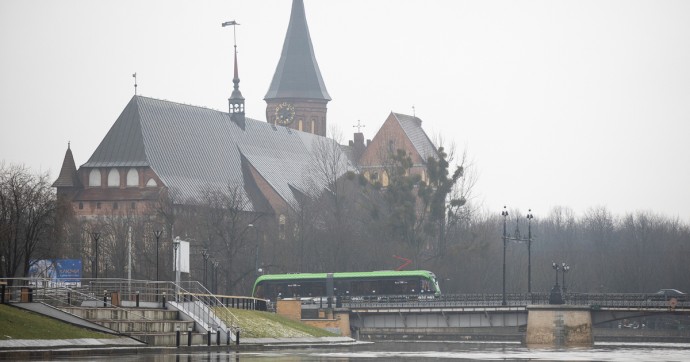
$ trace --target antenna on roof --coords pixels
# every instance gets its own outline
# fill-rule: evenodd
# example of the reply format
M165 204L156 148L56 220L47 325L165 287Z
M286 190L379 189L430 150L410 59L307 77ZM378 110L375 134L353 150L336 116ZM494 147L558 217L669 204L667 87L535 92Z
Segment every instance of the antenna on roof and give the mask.
M413 117L416 117L416 112L414 104L412 107L413 113Z
M134 79L134 90L135 92L134 94L136 97L137 93L137 76L136 72L132 74L132 76Z
M366 125L362 125L360 120L357 121L359 122L355 125L352 126L355 128L357 128L357 133L361 133L361 128L364 128L365 126Z

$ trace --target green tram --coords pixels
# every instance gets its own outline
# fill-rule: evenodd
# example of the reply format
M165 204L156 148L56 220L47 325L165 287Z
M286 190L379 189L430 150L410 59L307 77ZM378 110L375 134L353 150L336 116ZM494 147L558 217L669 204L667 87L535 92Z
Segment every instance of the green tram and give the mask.
M441 293L436 276L432 272L423 270L413 270L411 271L382 271L360 272L321 273L268 274L258 277L253 287L252 296L256 298L268 299L274 301L278 298L302 298L332 296L351 296L349 297L380 295L416 295L437 296Z

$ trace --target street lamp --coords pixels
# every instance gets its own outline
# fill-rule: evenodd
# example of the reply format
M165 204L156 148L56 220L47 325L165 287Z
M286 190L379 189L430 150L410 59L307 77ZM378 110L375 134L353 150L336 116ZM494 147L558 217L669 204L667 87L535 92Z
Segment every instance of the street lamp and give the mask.
M156 239L156 281L159 281L159 240L162 234L162 230L154 230L154 235Z
M204 273L203 282L205 288L207 285L207 262L210 255L209 254L207 250L208 249L202 249L202 254L204 261Z
M255 272L255 276L258 277L259 275L259 235L258 228L253 224L248 224L248 228L253 228L255 231L256 252L255 255L255 266L254 270Z
M528 220L528 237L527 241L528 253L528 293L531 293L531 239L532 241L531 232L531 222L533 218L533 216L531 213L531 209L529 209L526 217Z
M555 271L556 272L555 283L550 293L549 304L564 304L563 300L560 287L558 284L558 272L560 268L559 264L552 262L552 267Z
M91 236L94 241L95 245L95 258L94 265L95 263L94 270L94 279L98 279L98 242L100 237L100 233L98 232L93 232L92 231Z
M502 285L502 305L506 305L506 265L506 258L507 236L507 228L506 230L508 212L506 206L504 206L504 209L501 214L504 218L503 227L503 262Z
M178 254L178 252L180 245L180 241L179 237L175 237L172 242L173 242L174 258L175 283L176 293L176 302L179 295L180 272L180 268L179 266L180 262Z
M214 281L212 287L213 293L217 293L217 285L218 287L217 278L217 271L219 264L220 263L216 260L215 259L212 263L213 269L213 277Z
M567 293L566 292L566 288L565 275L570 269L570 266L563 262L561 267L562 269L562 286L563 294Z

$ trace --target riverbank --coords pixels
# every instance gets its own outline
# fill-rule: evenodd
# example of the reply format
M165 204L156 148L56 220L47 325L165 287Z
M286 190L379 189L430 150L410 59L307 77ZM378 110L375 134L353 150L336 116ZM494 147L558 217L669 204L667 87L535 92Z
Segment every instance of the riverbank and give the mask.
M97 339L39 340L0 340L0 360L48 360L58 357L75 357L120 355L125 354L129 355L148 354L152 355L190 353L190 354L228 352L259 351L271 349L300 348L325 348L346 347L361 344L367 344L367 342L360 342L348 337L293 337L291 338L251 338L241 339L241 344L201 346L160 347L150 346L129 338Z

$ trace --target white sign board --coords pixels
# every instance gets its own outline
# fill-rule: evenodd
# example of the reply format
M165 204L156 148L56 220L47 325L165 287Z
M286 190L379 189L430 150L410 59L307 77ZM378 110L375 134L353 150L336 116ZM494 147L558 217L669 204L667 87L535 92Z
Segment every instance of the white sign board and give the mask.
M190 242L180 240L179 245L177 249L177 255L174 256L174 271L180 270L180 272L189 273L190 271Z

